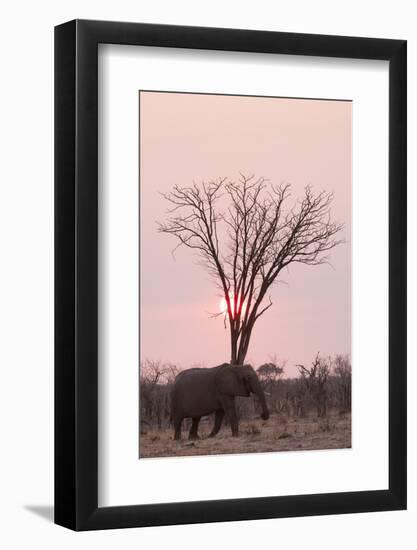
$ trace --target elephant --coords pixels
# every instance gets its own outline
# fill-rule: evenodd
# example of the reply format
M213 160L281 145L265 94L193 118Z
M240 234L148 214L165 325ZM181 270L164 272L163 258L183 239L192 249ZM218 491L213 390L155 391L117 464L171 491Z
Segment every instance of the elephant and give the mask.
M257 375L253 368L249 365L232 365L227 363L211 368L193 368L180 372L175 378L171 394L171 417L174 427L174 440L181 440L181 425L184 418L192 418L192 423L188 438L192 440L198 439L198 426L201 418L215 412L214 426L209 437L213 437L219 432L225 413L227 414L231 425L232 436L238 437L238 422L235 405L235 396L242 396L246 397L253 393L258 397L262 408L261 418L265 420L269 419L269 414L264 393Z

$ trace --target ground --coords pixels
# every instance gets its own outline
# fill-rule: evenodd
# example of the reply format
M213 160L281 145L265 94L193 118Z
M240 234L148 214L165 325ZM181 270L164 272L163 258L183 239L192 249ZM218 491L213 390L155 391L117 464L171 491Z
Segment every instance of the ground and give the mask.
M351 414L330 413L327 418L319 418L312 416L305 418L288 418L284 416L272 414L268 421L264 421L259 418L248 420L241 420L239 429L240 433L238 438L232 438L229 426L223 425L221 430L215 438L207 438L211 428L211 421L201 423L199 430L200 439L196 441L188 441L188 432L183 425L182 440L178 442L173 440L173 432L172 428L154 429L148 429L140 437L140 458L179 456L223 454L236 454L258 452L267 452L347 448L351 448Z

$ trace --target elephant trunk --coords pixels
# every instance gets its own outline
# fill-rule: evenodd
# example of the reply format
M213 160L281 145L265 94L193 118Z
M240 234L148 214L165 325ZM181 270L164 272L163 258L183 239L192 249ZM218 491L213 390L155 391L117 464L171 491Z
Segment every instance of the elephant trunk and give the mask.
M266 401L265 395L261 385L258 379L255 380L253 386L253 392L257 397L260 403L262 408L262 412L261 417L263 420L267 420L269 417L269 412Z

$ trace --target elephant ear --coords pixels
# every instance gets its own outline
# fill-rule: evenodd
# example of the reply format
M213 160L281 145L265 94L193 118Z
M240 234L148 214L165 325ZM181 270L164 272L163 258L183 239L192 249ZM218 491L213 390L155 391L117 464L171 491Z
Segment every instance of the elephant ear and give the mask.
M220 394L235 396L250 396L250 387L249 385L248 376L243 367L230 365L224 365L219 371L216 376L216 386Z

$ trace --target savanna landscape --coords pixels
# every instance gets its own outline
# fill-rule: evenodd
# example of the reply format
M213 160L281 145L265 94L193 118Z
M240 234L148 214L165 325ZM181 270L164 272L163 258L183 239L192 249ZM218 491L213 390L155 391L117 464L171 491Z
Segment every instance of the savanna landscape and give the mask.
M268 421L263 421L259 419L246 420L241 423L241 429L239 438L231 438L227 432L220 432L215 440L207 438L211 427L204 425L201 430L201 439L197 441L190 441L184 440L177 442L173 440L172 429L166 428L144 429L140 442L140 458L155 457L184 456L251 453L262 452L295 451L321 449L338 449L351 447L351 422L350 413L343 413L331 412L325 420L313 416L302 419L294 418L288 418L284 415L272 415Z
M139 458L351 448L351 402L352 370L350 356L350 265L351 102L336 101L159 92L140 92L141 271L141 320L139 382Z
M338 356L324 360L317 356L311 368L300 367L300 376L292 379L283 378L285 367L271 362L260 366L257 371L266 395L270 416L268 420L261 420L259 413L259 405L255 398L237 398L236 406L239 419L239 437L231 437L230 426L227 422L213 439L208 437L213 427L213 415L205 417L200 424L199 439L188 440L191 420L184 422L183 439L174 441L171 417L171 392L177 369L172 365L164 365L158 362L145 361L142 365L140 386L142 410L140 425L140 458L156 457L246 453L351 448L351 366L348 356Z

